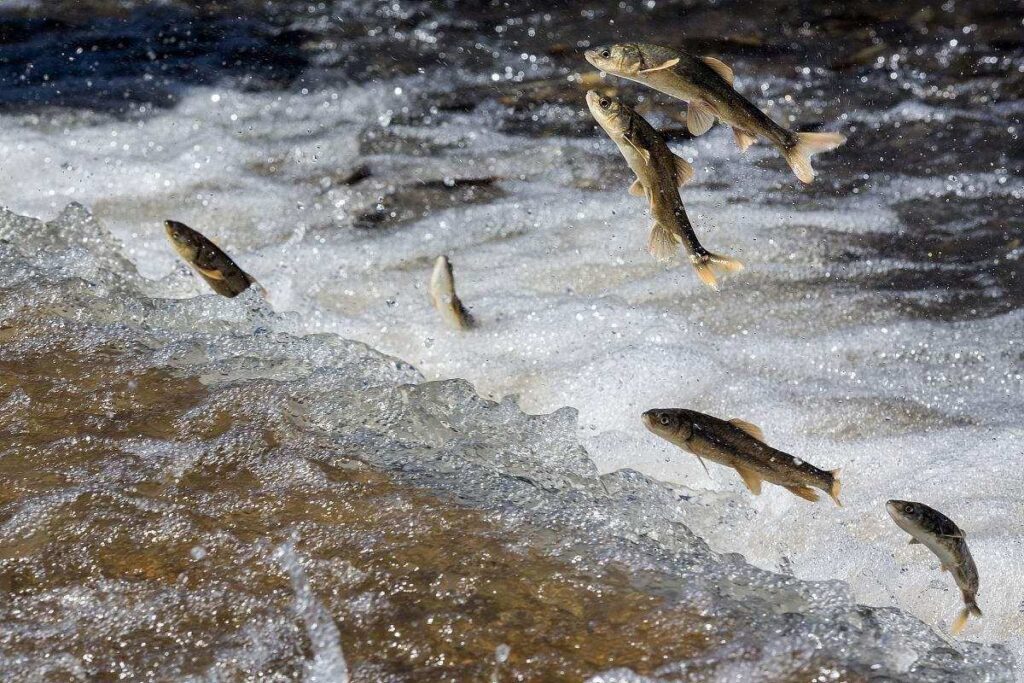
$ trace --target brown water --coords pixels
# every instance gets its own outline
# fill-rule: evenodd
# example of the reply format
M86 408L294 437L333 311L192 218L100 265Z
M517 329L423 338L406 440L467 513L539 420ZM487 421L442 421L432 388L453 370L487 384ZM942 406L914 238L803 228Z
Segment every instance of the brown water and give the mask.
M504 524L500 515L471 510L367 466L356 452L306 462L313 476L296 483L274 473L277 462L289 460L294 432L262 415L203 408L237 399L237 395L219 397L195 377L162 368L139 368L131 349L105 345L85 353L70 344L34 345L41 311L28 308L0 331L6 351L0 361L0 401L24 405L0 415L2 522L8 529L0 541L0 585L5 595L5 658L42 667L53 681L74 673L95 680L175 678L216 672L231 679L296 677L311 654L307 635L291 614L296 597L285 571L272 559L270 550L299 534L295 549L314 592L338 626L346 655L356 666L356 680L576 680L614 666L646 674L667 663L696 658L738 626L659 595L671 578L609 562L595 572L550 554L552 543L565 529ZM179 445L204 444L195 460L170 472L150 467L123 445L125 440L157 439L169 453ZM253 625L275 623L283 640L272 645L277 654L257 663L223 658L225 648L245 647ZM821 657L796 668L786 680L807 680L824 668L848 680L862 680L825 652ZM70 601L91 610L74 621L39 629L40 610L59 615ZM11 534L15 512L43 504L47 513ZM60 660L46 662L54 631L60 631ZM16 309L8 291L0 306ZM508 648L507 659L495 655L499 647Z

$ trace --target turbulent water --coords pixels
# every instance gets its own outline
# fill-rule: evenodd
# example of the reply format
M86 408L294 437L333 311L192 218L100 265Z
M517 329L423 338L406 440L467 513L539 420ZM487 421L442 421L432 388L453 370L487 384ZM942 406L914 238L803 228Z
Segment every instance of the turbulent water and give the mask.
M0 341L0 678L7 680L403 680L1012 681L1024 656L1024 501L1022 213L1023 9L1000 3L575 3L510 9L485 3L141 3L17 3L0 23ZM684 133L680 103L612 78L595 79L579 51L607 39L642 38L720 57L736 70L736 87L788 126L844 131L848 145L816 160L816 184L802 187L766 144L741 155L723 126L695 140ZM581 95L595 85L633 100L698 172L681 194L704 245L747 264L716 293L702 287L687 263L658 265L643 251L650 220L612 143L594 130ZM644 430L638 415L650 407L685 407L759 423L771 444L828 469L842 467L844 508L805 502L774 486L753 498L733 472L701 464ZM981 617L956 641L946 634L961 601L950 577L887 518L885 499L917 499L945 512L964 528L981 576ZM176 259L161 231L164 218L184 221L216 240L271 292L221 299ZM425 289L437 255L450 255L461 295L480 325L468 334L445 330Z

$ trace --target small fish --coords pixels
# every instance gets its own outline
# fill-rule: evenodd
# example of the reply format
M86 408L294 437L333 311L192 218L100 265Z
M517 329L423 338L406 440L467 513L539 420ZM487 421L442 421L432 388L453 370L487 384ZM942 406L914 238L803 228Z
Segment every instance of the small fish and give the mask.
M723 420L709 415L686 409L651 409L642 414L647 429L664 439L697 456L703 466L704 458L735 469L748 489L756 495L760 495L762 480L775 484L806 500L817 501L819 497L812 487L824 491L841 507L839 470L824 471L791 455L768 446L760 429L751 423L738 419Z
M168 219L164 224L167 235L172 245L181 258L199 274L216 293L229 298L237 296L252 286L256 286L266 298L267 292L255 279L244 271L224 252L206 237L182 223Z
M631 195L647 197L654 222L647 248L656 259L664 260L676 255L680 244L684 245L701 281L711 287L717 289L714 267L729 271L739 271L743 266L739 261L709 252L701 245L689 220L677 188L692 179L694 173L691 164L671 152L662 136L642 117L620 100L602 95L592 90L586 94L587 104L594 118L617 146L637 178L628 189Z
M586 51L585 57L595 67L608 73L640 83L687 102L687 127L693 135L703 135L718 118L732 127L737 144L744 151L760 136L778 148L798 178L805 183L811 183L815 174L810 162L811 155L833 149L843 144L847 138L839 133L797 133L780 126L733 88L733 72L726 64L712 57L698 57L656 45L625 43Z
M966 542L966 534L952 520L930 507L921 503L899 500L889 500L886 504L886 510L897 525L912 536L909 544L923 544L940 558L942 570L951 572L962 594L962 598L965 605L952 625L952 634L959 634L964 628L970 615L981 617L982 613L976 601L979 584L978 571Z
M443 255L436 260L430 281L430 294L432 303L448 326L458 330L468 330L475 326L475 321L471 315L466 309L456 293L452 266L447 257Z

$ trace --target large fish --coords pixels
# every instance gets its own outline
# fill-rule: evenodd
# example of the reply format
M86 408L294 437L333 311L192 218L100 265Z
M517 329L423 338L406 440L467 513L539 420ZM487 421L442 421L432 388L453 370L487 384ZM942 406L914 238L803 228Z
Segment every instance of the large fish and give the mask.
M760 494L763 480L783 487L799 497L816 502L820 497L811 487L825 491L839 506L840 483L837 470L825 471L791 455L768 446L760 429L752 424L735 418L727 421L695 411L683 409L651 409L642 414L645 426L653 433L698 457L702 463L706 459L735 469L749 490L756 495Z
M911 535L911 544L924 544L940 559L942 569L951 573L962 594L964 606L952 626L952 632L957 635L963 630L970 615L981 617L982 613L976 602L976 597L979 587L978 571L966 542L966 534L949 518L930 507L921 503L899 500L889 500L886 504L887 512L898 526Z
M630 194L647 197L654 222L648 242L649 252L660 260L670 258L677 253L680 243L685 247L700 279L711 288L718 288L713 267L732 272L743 268L739 261L709 252L700 243L689 220L677 188L693 178L693 168L688 162L672 153L661 134L631 108L616 98L603 96L592 90L587 93L586 100L593 117L617 146L637 178L629 189Z
M839 133L793 132L779 125L733 88L733 72L726 64L712 57L698 57L660 46L637 43L624 43L585 51L585 57L594 66L602 71L640 83L687 102L687 126L692 135L701 135L711 128L716 118L730 125L740 148L744 151L758 138L766 139L780 151L798 178L805 183L811 183L815 174L810 162L811 155L833 149L843 144L847 138Z

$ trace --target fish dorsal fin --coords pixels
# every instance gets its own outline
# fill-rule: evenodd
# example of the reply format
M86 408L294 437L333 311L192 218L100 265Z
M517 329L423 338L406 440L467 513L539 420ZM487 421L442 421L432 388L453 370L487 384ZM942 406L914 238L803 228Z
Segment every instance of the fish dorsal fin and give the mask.
M743 153L756 141L756 137L740 129L734 127L733 132L736 142Z
M678 186L682 186L694 178L694 170L692 165L680 156L672 154L675 166L675 173Z
M639 179L636 179L630 186L628 190L629 194L634 196L641 197L647 196L643 185Z
M757 426L749 422L737 418L733 418L727 421L738 429L739 429L756 439L763 442L765 439L763 431Z
M720 76L729 84L733 85L734 75L733 70L723 62L715 58L707 56L700 57L700 59Z
M710 103L700 99L689 101L686 119L687 128L692 135L697 136L702 135L708 131L713 125L716 117L715 112Z
M752 470L738 466L734 468L737 471L749 491L755 495L761 495L761 478Z
M212 280L216 280L220 281L225 279L225 277L221 270L213 268L214 269L207 269L196 266L197 271L204 276Z
M640 70L638 73L644 74L666 69L668 69L676 65L681 60L677 57L668 60L660 64L650 68Z
M917 539L912 537L909 541L908 545L921 544L921 542Z

